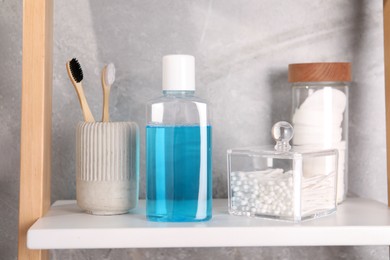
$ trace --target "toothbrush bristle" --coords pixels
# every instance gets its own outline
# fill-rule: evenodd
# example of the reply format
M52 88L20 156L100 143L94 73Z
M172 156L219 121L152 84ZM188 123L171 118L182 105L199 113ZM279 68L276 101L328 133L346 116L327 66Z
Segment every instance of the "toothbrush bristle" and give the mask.
M69 66L72 76L77 83L81 82L83 79L83 72L80 64L76 58L74 58L69 62Z
M109 63L106 67L105 73L106 73L105 77L106 81L106 84L110 86L114 83L115 79L115 67L113 63Z

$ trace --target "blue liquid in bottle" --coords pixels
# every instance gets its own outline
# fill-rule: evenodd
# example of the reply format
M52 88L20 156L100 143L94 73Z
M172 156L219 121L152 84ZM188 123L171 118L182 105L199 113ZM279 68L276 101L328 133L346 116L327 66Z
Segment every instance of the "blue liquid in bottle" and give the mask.
M185 222L204 221L210 219L212 214L212 190L211 157L212 153L211 149L211 126L146 126L146 155L147 177L147 218L152 221L173 222Z

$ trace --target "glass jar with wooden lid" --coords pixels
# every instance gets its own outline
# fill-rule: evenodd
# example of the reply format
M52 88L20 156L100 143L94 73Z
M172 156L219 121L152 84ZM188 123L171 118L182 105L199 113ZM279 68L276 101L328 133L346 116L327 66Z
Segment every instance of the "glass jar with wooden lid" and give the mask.
M288 77L292 87L292 121L295 132L293 140L293 145L319 146L323 148L333 149L337 149L339 154L338 161L337 200L339 204L346 198L348 184L348 93L351 80L351 63L339 62L331 63L312 63L290 64ZM310 175L316 172L321 172L326 163L314 162L316 163L304 165L304 174Z

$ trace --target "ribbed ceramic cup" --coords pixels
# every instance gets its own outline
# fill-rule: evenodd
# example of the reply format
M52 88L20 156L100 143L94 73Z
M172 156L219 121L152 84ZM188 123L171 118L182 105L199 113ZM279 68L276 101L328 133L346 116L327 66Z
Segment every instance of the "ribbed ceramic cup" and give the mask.
M131 209L137 207L138 197L139 167L139 132L137 124L133 122L81 122L77 125L76 140L76 170L77 202L80 208L91 214L100 215L110 215L127 213Z

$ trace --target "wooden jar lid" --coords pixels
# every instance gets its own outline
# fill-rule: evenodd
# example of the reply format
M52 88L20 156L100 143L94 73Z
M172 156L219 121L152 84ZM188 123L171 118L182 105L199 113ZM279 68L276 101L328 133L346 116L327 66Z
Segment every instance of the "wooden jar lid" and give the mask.
M351 63L333 62L335 63L309 63L293 64L289 64L288 77L288 82L318 82L331 81L340 82L347 81L345 82L351 81Z

